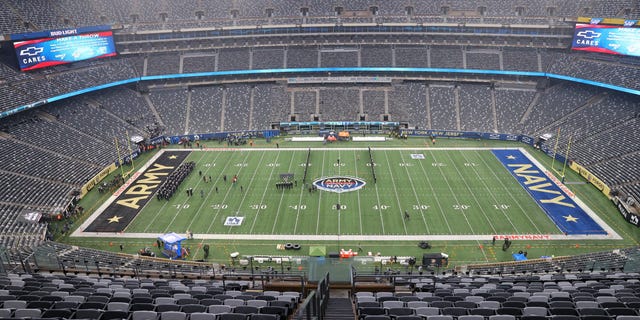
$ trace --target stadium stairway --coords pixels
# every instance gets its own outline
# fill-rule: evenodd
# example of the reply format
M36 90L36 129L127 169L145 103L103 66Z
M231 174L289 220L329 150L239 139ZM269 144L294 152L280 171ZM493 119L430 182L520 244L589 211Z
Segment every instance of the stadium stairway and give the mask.
M356 318L356 315L353 308L353 304L349 298L337 297L339 298L330 298L327 304L327 308L325 314L324 319L339 320L352 320Z

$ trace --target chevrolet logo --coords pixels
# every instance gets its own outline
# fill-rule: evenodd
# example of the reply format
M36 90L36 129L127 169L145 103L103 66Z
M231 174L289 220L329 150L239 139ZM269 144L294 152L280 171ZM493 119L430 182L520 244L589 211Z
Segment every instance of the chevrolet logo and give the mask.
M577 33L577 36L582 37L586 39L591 39L600 37L601 33L595 32L591 30L584 30L586 31L581 31Z
M21 50L20 52L20 56L35 56L43 52L44 50L44 48L40 47L28 47L26 48Z

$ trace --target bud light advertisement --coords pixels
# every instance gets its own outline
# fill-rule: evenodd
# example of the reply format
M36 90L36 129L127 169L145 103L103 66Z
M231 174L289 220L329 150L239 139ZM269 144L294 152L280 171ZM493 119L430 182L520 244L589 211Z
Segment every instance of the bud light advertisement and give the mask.
M116 54L112 31L102 31L55 38L41 38L14 42L14 47L21 71L25 71L48 67L80 61L89 59L115 56Z

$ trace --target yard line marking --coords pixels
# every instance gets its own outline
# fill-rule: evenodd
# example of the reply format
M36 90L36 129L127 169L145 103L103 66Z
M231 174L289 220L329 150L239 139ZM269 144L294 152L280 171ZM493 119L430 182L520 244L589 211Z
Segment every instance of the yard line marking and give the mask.
M315 234L318 235L320 222L321 214L321 209L320 211L321 204L322 192L319 192L318 198L317 215L316 229ZM322 162L321 168L321 172L320 177L324 176L324 168L326 151L323 151Z
M259 205L254 217L253 222L249 231L250 234L254 233L253 232L254 227L261 210L262 210L260 205L265 202L264 201L265 197L266 194L273 176L276 167L275 164L272 168L270 175L269 173L269 178L265 187L260 201L258 204ZM276 157L273 163L277 163L278 162L281 151L277 151ZM263 164L261 160L258 164L258 166L262 166ZM257 168L254 173L260 170L260 168ZM247 188L248 190L251 186L251 183ZM265 154L267 153L262 153Z
M385 234L384 220L382 214L382 210L380 205L378 205L378 212L381 222L382 234ZM380 204L380 198L378 186L375 182L374 184L376 193L376 199L378 204Z
M405 235L407 235L408 234L405 221L402 210L402 205L401 205L399 197L395 183L390 183L393 187L396 198L396 199L398 206L398 211L400 215L400 218L402 222L404 230ZM389 171L391 178L392 181L395 181L392 171L388 156L387 151L384 151L384 154L387 161Z
M358 206L359 222L360 234L363 234L362 212L362 207L360 197L360 192L357 192ZM357 178L358 174L358 170L357 168L358 164L357 160L354 163L355 171L355 175ZM355 150L353 151L354 155L354 159L359 159L356 155L356 151Z
M448 157L452 164L452 166L461 178L462 181L474 200L480 211L485 218L488 223L489 221L489 224L494 233L498 233L495 227L489 218L486 212L480 203L478 199L465 178L465 177L459 170L457 165L455 165L453 158L452 158L450 153L446 153L447 157Z
M339 210L336 206L337 214L337 234L340 235L341 233L341 210ZM340 176L340 154L340 150L338 150L338 158L337 165L338 163L337 170L337 175ZM338 198L337 203L340 204L341 194L342 193L338 193Z
M248 184L247 190L241 191L242 193L242 198L239 205L238 206L238 212L236 213L241 213L241 209L247 197L249 186L251 186L253 181L254 181L255 177L260 170L255 169ZM267 152L262 152L262 154L258 163L262 163L263 160L266 153ZM228 232L229 234L233 230L234 226L230 226L229 230L228 228ZM233 183L230 189L235 189L237 188ZM238 176L240 172L240 171L245 167L240 167L240 169L238 169ZM248 157L248 153L247 153L247 159ZM235 183L238 184L238 182Z
M192 218L190 223L187 228L187 230L191 230L193 223L198 220L197 219L200 215L200 213L204 211L203 208L208 202L210 196L214 190L215 188L216 183L220 180L220 175L217 175L215 182L216 180L216 182L211 185L214 186L210 188L208 193L204 200L196 212L195 216ZM215 166L211 166L207 168L203 174L205 176L207 176L207 173ZM216 162L221 153L217 153L215 159L214 157L213 163L217 163Z
M446 183L450 191L450 193L454 198L457 204L461 204L460 203L456 194L445 175L444 175L441 167L438 167L438 170ZM475 232L472 225L469 221L465 213L463 207L459 209L470 228L472 234L475 234ZM438 161L435 156L435 154L432 154L434 161L438 162Z
M216 212L207 229L206 233L208 234L209 232L213 226L222 210L223 210L222 207L219 207ZM232 188L230 186L225 193L221 203L225 203L226 200L230 193ZM247 153L244 158L242 162L243 163L246 161L250 153ZM231 163L229 160L225 166L225 170ZM223 170L223 174L224 176L224 172Z
M275 231L275 227L276 227L280 211L281 205L282 207L282 202L285 194L284 190L281 190L281 195L279 203L277 207L276 215L274 219L273 225L271 233L273 234ZM288 167L287 172L291 172L291 168L294 160L294 154L296 153L295 151L291 154L289 166ZM285 212L287 208L286 205L284 210ZM274 168L275 170L275 165ZM265 191L266 193L266 188Z
M456 203L460 204L460 201L459 201L457 196L451 187L448 180L446 178L442 173L442 168L438 167L441 174L445 180L456 202ZM471 230L471 233L474 234L476 233L473 228L473 227L470 223L465 213L463 208L459 208L461 213L465 219ZM481 250L485 259L485 261L489 262L489 259L484 250ZM455 165L453 165L456 170L460 176L459 171ZM466 181L465 180L465 185L467 185L467 189L471 190L470 189L466 183ZM480 240L476 240L478 244L479 246L480 244ZM476 199L474 195L474 198L479 205L477 198ZM432 156L435 158L433 159L437 161L435 157L435 155ZM491 225L494 230L494 234L495 232L495 228ZM453 161L449 155L450 160L453 162ZM483 213L486 218L486 214Z
M302 198L306 188L306 183L302 184L302 182L300 188L301 188L299 197L297 210L296 215L295 223L294 225L293 234L296 234L297 232L297 227L300 215L301 210ZM305 171L309 169L305 167Z
M414 187L413 181L411 177L411 174L409 173L408 166L404 166L406 172L411 185L411 188L418 204L421 202L416 191ZM424 215L424 210L419 206L418 211L419 209L424 224L426 229L427 234L429 234L430 233L429 228ZM404 162L405 162L402 152L400 152L400 157L403 163Z
M496 181L500 181L500 180L490 166L486 163L484 158L476 150L475 152L479 157L485 166L493 175L496 179ZM512 221L506 213L505 209L499 208L499 209L503 214L508 222L511 224L514 229L515 233L520 233L516 225ZM497 203L499 202L495 195L491 190L484 180L479 179L482 183L486 190L488 190L493 200ZM519 202L514 200L514 201L521 209L524 216L530 217L520 206ZM465 151L461 153L465 161L469 161ZM479 174L475 167L472 167L472 169L478 178L480 178ZM511 192L506 192L509 196L513 199ZM537 232L540 233L540 231L535 224L531 223L536 227ZM530 222L532 220L529 218ZM500 183L502 187L503 185Z
M431 194L434 195L434 199L440 211L440 213L446 224L450 234L452 233L452 230L442 206L436 194L435 188L434 188L429 176L425 170L424 166L422 161L419 161L419 163L425 179L428 183L431 190Z
M201 212L205 212L207 210L202 208L209 203L209 198L214 191L217 185L221 179L222 174L217 174L215 181L209 191L206 197L199 208L196 214L191 221L187 229L187 230L191 230L193 223L197 221L197 219L200 215ZM200 245L196 247L195 251L193 256L195 257L204 243L205 239L200 239ZM217 161L217 160L222 153L217 153L213 161L214 165ZM214 168L214 166L210 166L205 171L204 175ZM228 160L223 168L223 171L232 162ZM215 221L215 216L214 218L211 222ZM220 209L217 210L220 211Z

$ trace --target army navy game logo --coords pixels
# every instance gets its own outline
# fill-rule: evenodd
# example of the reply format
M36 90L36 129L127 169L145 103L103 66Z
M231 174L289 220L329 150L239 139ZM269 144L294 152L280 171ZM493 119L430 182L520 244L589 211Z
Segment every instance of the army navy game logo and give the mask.
M353 191L358 190L364 187L366 183L364 180L355 177L337 176L330 177L320 178L313 181L313 185L321 190L339 193Z
M230 216L225 218L224 226L240 226L242 223L244 219L244 217L234 216Z

